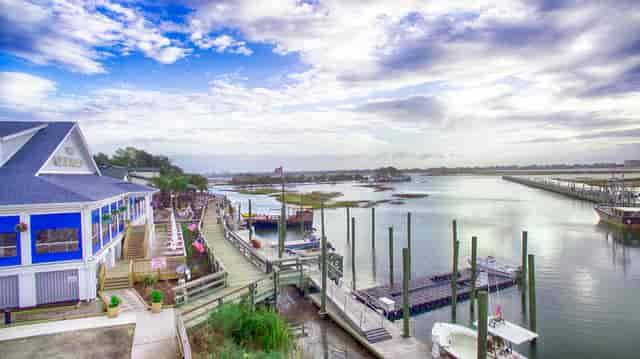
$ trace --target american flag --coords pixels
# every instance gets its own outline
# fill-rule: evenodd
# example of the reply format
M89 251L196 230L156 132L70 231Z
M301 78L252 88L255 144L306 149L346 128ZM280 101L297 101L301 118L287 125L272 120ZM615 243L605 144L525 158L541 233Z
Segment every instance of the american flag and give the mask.
M283 167L281 166L277 168L275 168L275 174L281 177L285 176L284 175Z

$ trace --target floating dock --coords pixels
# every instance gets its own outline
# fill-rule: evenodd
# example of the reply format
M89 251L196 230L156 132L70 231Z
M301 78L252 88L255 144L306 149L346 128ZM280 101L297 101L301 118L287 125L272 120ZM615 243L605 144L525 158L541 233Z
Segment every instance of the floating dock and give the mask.
M410 314L413 315L429 311L450 305L452 297L451 292L452 273L441 273L430 276L420 277L410 280L409 285L409 294ZM358 299L377 311L382 311L389 320L402 319L402 283L395 283L392 288L388 285L359 290L354 293ZM516 279L505 276L490 274L488 278L488 285L478 286L476 290L483 289L493 292L511 287L517 284ZM471 291L471 269L460 270L457 282L457 298L458 302L469 299ZM381 300L384 298L389 299L395 303L391 304L388 300Z

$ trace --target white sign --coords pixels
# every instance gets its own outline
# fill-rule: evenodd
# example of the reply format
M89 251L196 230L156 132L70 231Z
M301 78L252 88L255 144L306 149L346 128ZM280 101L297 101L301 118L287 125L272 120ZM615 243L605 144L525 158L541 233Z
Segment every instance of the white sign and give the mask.
M64 155L59 155L61 154L56 155L53 159L54 165L60 167L72 167L77 168L82 167L83 163L81 159L76 157L76 151L73 147L69 146L64 146Z
M151 268L154 269L162 269L166 268L167 264L166 257L157 257L151 259Z

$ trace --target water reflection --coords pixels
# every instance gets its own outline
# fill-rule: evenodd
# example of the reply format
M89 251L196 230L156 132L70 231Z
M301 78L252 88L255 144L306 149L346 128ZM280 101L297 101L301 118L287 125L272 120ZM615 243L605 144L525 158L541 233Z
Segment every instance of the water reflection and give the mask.
M356 261L358 268L358 286L366 286L368 282L386 284L389 280L390 262L395 266L395 281L401 280L401 250L406 244L406 213L412 211L413 273L417 276L451 270L451 219L458 219L461 259L470 256L470 236L479 236L478 256L492 255L516 264L520 263L520 234L522 230L529 230L529 253L536 254L536 265L538 329L542 337L533 351L527 346L516 350L532 358L636 358L638 345L633 336L619 334L636 331L640 326L640 316L629 314L637 312L637 299L640 295L640 235L598 223L593 204L502 181L499 177L481 176L454 176L448 177L417 178L414 182L394 185L396 192L423 192L431 194L428 198L406 201L405 206L381 205L376 208L376 254L371 251L371 211L367 209L352 209L350 215L356 218ZM327 236L338 252L345 255L345 283L350 283L351 267L346 232L345 209L326 210ZM519 288L511 288L491 297L491 301L504 303L503 310L508 320L527 326L526 292L524 298ZM300 186L299 190L341 191L345 200L385 200L390 194L348 184ZM451 309L445 308L415 316L415 337L425 342L430 340L431 327L435 321L449 321ZM273 198L266 196L254 198L254 208L260 208L256 212L279 207ZM458 322L465 323L470 321L468 302L461 302L458 308ZM394 226L394 257L389 259L387 229ZM248 197L227 192L245 208ZM274 232L260 234L275 239L278 235ZM288 237L294 238L298 235L296 231L288 231ZM330 331L328 347L332 348ZM319 224L319 213L314 221Z

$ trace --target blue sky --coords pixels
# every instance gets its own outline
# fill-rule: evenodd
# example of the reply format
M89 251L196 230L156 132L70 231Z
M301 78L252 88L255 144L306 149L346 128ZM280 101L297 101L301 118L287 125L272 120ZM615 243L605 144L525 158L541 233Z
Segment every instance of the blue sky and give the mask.
M178 2L117 0L77 1L67 0L31 1L0 0L0 119L78 120L94 150L112 153L117 147L133 145L155 153L165 153L190 171L267 170L282 165L290 169L361 168L388 165L410 167L616 161L640 157L640 5L637 1L547 0L369 1L302 1L198 0Z

